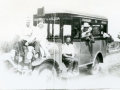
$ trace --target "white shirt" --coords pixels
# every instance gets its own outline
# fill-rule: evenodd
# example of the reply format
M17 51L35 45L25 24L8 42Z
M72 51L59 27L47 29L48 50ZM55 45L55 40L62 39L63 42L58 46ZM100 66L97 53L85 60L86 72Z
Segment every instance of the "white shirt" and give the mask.
M72 44L67 45L65 42L62 46L62 54L75 54L74 47Z
M106 33L104 33L103 36L104 38L109 37L111 37Z
M89 27L87 31L83 32L83 28L84 30L83 26L81 30L82 30L82 37L86 37L91 35L90 31L91 32L92 31L92 27Z
M31 27L27 27L23 29L21 34L20 38L28 41L31 41L33 38L32 33L33 35L33 28Z
M43 28L39 28L38 26L36 27L35 28L35 29L33 33L36 38L36 40L43 41L45 41L47 37L47 33L44 31L46 31L44 27Z

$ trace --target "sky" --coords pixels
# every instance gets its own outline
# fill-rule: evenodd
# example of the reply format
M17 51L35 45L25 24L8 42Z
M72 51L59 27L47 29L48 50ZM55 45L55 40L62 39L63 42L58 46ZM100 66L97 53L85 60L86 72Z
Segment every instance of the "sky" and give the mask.
M108 18L108 33L110 33L115 40L120 41L117 39L117 35L119 31L120 33L120 0L0 0L0 12L1 10L0 19L0 41L2 41L7 40L7 41L11 40L14 36L14 35L19 34L23 27L25 27L25 21L27 16L32 17L32 15L37 13L37 8L44 6L47 11L48 9L48 11L52 9L59 10L65 10L69 11L80 12L87 13L95 15L104 16Z

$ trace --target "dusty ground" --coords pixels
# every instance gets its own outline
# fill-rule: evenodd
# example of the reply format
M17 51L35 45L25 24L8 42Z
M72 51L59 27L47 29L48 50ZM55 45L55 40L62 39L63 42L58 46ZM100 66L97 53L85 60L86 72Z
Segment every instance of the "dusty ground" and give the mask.
M31 89L46 88L48 87L58 89L113 89L120 89L120 68L119 70L120 64L120 53L116 53L118 54L113 54L106 57L104 61L104 64L101 64L101 72L99 74L95 75L90 75L87 70L88 69L84 68L80 69L80 75L78 76L73 77L69 78L54 78L54 81L51 81L46 83L44 78L39 78L39 79L35 77L27 76L22 76L19 74L7 72L5 72L7 69L2 68L5 67L2 63L1 61L0 64L0 88L3 89Z

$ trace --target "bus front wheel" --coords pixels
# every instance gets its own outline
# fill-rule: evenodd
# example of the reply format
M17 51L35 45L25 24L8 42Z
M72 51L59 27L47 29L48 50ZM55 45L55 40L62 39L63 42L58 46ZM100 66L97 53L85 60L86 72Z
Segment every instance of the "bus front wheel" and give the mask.
M92 65L92 64L87 66L90 73L90 74L95 75L99 73L100 69L100 64L99 66L100 62L99 57L96 57L96 59L94 63L94 65Z
M45 80L46 82L52 80L56 77L57 77L57 73L55 68L52 64L48 63L43 63L45 64L41 64L41 65L34 68L33 73L33 77L34 75L37 76L40 80L40 78Z

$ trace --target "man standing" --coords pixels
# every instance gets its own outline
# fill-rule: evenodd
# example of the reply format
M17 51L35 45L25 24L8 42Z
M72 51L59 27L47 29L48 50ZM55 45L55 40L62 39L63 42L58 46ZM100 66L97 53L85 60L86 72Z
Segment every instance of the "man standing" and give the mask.
M77 71L78 67L78 61L74 58L75 54L74 47L70 42L71 42L71 37L69 36L67 36L65 42L62 46L62 55L63 63L65 61L69 62L68 73L69 74L71 75L73 72L73 70ZM72 64L75 63L75 65ZM74 67L73 68L73 66L74 66Z

